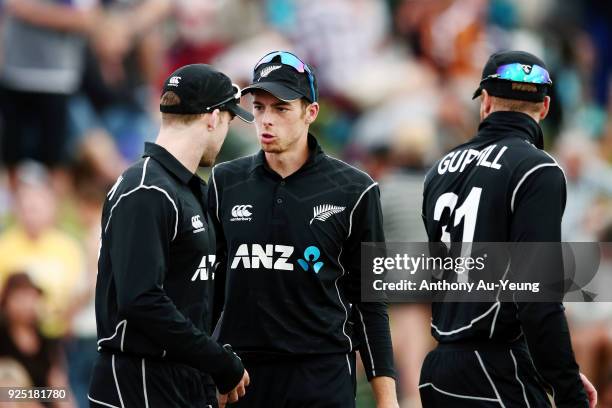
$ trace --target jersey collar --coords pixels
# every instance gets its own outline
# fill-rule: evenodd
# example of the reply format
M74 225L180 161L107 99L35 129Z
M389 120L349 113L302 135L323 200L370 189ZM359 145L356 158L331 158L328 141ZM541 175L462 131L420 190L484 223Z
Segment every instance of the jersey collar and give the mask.
M539 149L543 149L543 134L540 125L530 116L524 113L511 111L497 111L490 114L479 126L479 135L483 135L487 136L491 135L495 137L509 135L518 136L532 143Z
M157 144L149 142L145 142L145 152L143 157L152 157L171 173L177 177L182 183L189 184L190 181L195 175L192 173L177 160L174 156L161 146Z
M315 137L315 136L310 133L308 135L308 142L309 156L307 160L304 164L296 173L300 172L309 168L317 163L324 154L322 149ZM265 158L265 154L263 150L260 150L253 158L249 171L251 173L260 167L267 167L267 163Z

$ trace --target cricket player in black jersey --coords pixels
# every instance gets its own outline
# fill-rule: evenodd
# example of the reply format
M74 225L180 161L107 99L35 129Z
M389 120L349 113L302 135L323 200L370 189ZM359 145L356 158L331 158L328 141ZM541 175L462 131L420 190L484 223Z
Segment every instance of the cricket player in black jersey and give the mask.
M223 347L210 337L215 255L215 235L207 211L207 186L195 173L199 165L211 166L226 136L231 119L236 115L250 122L254 116L239 107L240 91L226 76L207 65L198 64L181 67L166 80L161 99L162 124L156 143L146 143L144 158L125 171L108 194L103 208L102 233L96 292L96 310L99 358L94 368L89 393L90 407L216 407L217 401L213 380L224 399L234 401L244 395L249 378L240 360L229 347Z
M561 220L566 200L566 186L563 172L555 160L543 150L543 136L539 123L547 114L551 100L547 93L552 83L545 65L540 59L526 52L509 51L493 54L485 65L480 85L473 97L481 96L480 114L481 122L477 135L470 141L455 148L434 165L425 178L423 217L430 242L559 242L561 238ZM596 391L581 373L575 361L562 303L433 303L432 308L432 334L439 343L438 347L428 355L423 364L419 388L424 407L550 407L546 392L551 394L557 407L590 407L595 405Z
M214 219L219 225L219 240L217 284L220 289L221 270L227 273L223 314L218 327L221 343L230 343L253 378L247 395L237 403L236 407L343 407L353 407L355 403L355 350L359 350L379 407L398 407L395 387L392 348L385 303L361 303L360 298L360 245L362 241L384 241L378 186L367 174L341 161L326 155L308 129L319 113L316 79L311 69L292 53L278 51L264 56L255 66L253 83L242 92L252 94L256 128L261 147L257 154L214 166L209 187L209 201Z

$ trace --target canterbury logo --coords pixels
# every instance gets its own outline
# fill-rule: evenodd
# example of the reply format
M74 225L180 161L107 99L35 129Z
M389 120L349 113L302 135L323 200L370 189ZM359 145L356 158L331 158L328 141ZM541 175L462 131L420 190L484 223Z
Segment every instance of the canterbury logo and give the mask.
M272 72L283 67L280 65L272 65L274 66L269 66L264 68L260 71L260 75L259 80L260 80L265 77L266 77Z
M251 205L237 205L232 208L231 213L232 217L234 217L229 220L232 221L251 221L252 212L249 210L253 208L253 206Z
M179 76L174 76L170 78L168 82L168 86L172 86L177 87L179 86L179 82L182 78Z
M196 215L192 217L191 216L191 221L193 228L194 228L193 233L196 233L201 232L205 230L203 222L200 219L200 215Z
M323 204L313 208L313 217L310 221L311 225L315 219L324 222L333 215L341 212L345 210L345 207L336 206L328 204Z

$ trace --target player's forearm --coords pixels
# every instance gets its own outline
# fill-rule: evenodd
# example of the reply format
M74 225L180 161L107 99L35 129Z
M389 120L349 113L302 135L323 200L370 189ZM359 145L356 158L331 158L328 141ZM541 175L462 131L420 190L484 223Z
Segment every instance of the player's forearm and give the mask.
M558 303L518 303L519 318L536 368L547 384L551 387L557 407L575 407L588 406L587 398L579 376L579 371L576 363L571 345L570 335L562 305Z
M149 0L142 3L131 11L127 13L126 20L129 24L130 31L133 37L137 37L145 33L169 16L173 8L173 3L169 0Z
M395 408L399 407L397 398L396 385L395 380L390 377L380 376L378 377L374 377L370 382L375 399L377 408Z
M7 12L19 19L33 25L50 29L61 31L76 32L86 34L92 31L99 15L99 8L83 9L79 9L63 5L43 3L35 0L10 0L6 5Z
M395 372L393 362L393 351L388 318L386 304L382 303L360 303L355 305L355 316L354 316L356 335L358 339L360 353L362 362L366 371L366 375L369 381L378 376L395 377Z
M119 314L128 321L131 327L147 337L161 349L166 350L169 359L191 366L211 375L220 390L226 392L234 387L240 379L244 369L241 362L233 353L228 351L206 334L195 327L192 322L183 315L162 291L149 291L128 304L120 302Z

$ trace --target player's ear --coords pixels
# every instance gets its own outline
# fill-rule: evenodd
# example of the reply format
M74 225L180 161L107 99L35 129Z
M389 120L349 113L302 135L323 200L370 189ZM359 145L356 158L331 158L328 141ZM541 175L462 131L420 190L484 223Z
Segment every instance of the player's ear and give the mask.
M540 120L543 120L547 115L549 111L550 107L550 98L549 96L545 96L543 103L542 109L540 110L539 115Z
M482 92L484 108L487 115L491 113L493 108L493 98L491 95L490 96L486 90L483 90Z
M320 107L318 103L314 102L307 106L306 111L305 120L308 125L312 124L316 119L318 115Z
M206 119L206 124L208 131L212 131L217 128L220 122L221 118L221 113L219 109L215 109L213 112L208 115L205 115Z
M488 93L484 88L481 93L481 99L480 114L481 120L484 120L493 110L493 97L490 95Z

